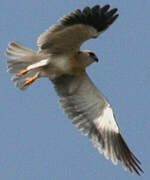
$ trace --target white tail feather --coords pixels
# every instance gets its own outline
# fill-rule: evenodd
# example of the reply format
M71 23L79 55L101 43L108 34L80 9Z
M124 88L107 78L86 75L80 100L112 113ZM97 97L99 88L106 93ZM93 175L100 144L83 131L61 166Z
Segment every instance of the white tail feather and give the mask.
M10 43L9 43L7 51L6 49L6 54L9 58L13 59L17 59L25 56L33 57L31 56L35 56L37 55L36 51L34 51L30 49L23 46L16 42L12 42ZM24 59L20 60L23 61L24 61Z
M10 44L9 42L8 48L6 51L6 56L12 60L7 61L8 67L7 71L10 73L17 73L23 70L29 68L27 67L31 67L35 64L42 60L42 59L37 52L27 48L23 46L16 42L11 42ZM34 69L33 69L26 74L22 76L20 76L16 75L12 77L12 79L17 87L22 90L29 86L24 86L26 79L35 75L38 72Z

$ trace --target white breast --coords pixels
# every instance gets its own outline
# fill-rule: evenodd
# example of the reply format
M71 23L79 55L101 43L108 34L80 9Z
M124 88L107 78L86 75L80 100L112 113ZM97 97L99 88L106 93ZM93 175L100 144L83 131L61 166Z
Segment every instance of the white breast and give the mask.
M67 72L66 73L70 71L71 71L72 67L70 62L70 58L66 56L59 56L57 57L53 58L55 59L51 59L52 66L53 64L57 69L58 67L58 70L63 72L63 73Z

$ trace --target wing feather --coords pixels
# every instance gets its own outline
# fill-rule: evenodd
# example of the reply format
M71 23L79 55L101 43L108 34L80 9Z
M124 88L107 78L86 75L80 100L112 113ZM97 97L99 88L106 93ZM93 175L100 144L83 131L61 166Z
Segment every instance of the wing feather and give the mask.
M58 24L54 25L45 32L39 37L37 42L40 49L40 52L47 53L59 54L59 53L63 54L64 53L73 53L79 50L82 43L89 39L94 38L96 38L99 34L105 30L115 21L118 16L118 14L116 14L117 10L116 8L113 9L109 11L110 6L108 5L101 7L97 5L91 8L89 7L85 7L82 11L79 9L75 10L75 11L68 14L59 20L60 24Z
M98 90L89 78L85 72L84 74L77 76L64 75L52 81L54 84L55 89L57 93L60 97L60 103L68 117L72 119L72 123L81 131L83 135L88 135L89 139L93 143L95 147L97 147L100 153L103 153L106 158L111 160L115 165L120 160L124 168L129 170L131 173L135 172L139 175L143 171L140 166L140 162L133 154L128 147L121 134L115 119L112 109L107 101L104 97Z

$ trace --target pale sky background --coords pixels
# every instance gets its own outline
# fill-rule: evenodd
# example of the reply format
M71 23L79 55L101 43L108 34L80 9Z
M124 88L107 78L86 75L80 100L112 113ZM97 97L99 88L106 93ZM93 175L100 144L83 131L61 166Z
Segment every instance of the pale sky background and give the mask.
M0 31L1 35L0 48L0 65L1 69L0 74L0 81L1 85L0 96L0 101L1 105L0 112L0 179L3 180L125 180L129 179L136 180L140 179L145 180L150 179L150 0L137 0L133 1L125 0L51 0L0 0ZM89 141L87 137L81 136L80 132L73 126L58 104L58 99L51 83L46 79L40 79L35 83L26 91L22 92L15 88L10 79L11 75L6 72L6 62L7 58L3 55L10 41L17 41L30 48L37 49L36 40L38 36L61 17L77 8L83 9L86 6L92 6L96 4L110 4L113 8L118 7L120 16L117 21L97 39L91 40L85 43L82 47L84 49L90 49L94 51L100 60L99 64L93 64L88 70L89 75L96 85L103 93L113 107L116 114L117 120L122 133L130 148L142 163L142 167L145 172L140 178L136 175L132 176L129 172L123 170L120 163L114 167L111 162L105 159L93 146Z

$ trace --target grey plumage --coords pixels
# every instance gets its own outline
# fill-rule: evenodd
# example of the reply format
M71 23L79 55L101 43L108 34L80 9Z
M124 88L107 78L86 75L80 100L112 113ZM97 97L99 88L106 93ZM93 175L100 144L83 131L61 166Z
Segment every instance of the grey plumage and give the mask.
M60 23L63 25L68 26L72 26L78 24L83 24L91 26L97 30L98 32L103 31L106 29L117 19L118 15L117 13L116 15L117 10L116 8L112 9L113 10L108 11L110 7L109 5L105 5L104 7L100 7L99 5L95 5L95 6L91 8L89 7L85 7L82 12L80 9L75 10L75 12L69 14L60 19Z
M69 54L75 52L79 50L82 43L89 39L94 38L95 38L101 33L105 30L117 19L118 15L119 14L116 14L117 10L116 8L109 11L110 6L108 5L105 6L101 8L98 4L92 8L86 7L82 11L78 9L76 11L65 16L60 19L60 24L58 24L54 25L47 30L38 38L38 42L37 42L39 46L41 51L47 53L51 53L55 54L60 53L67 53Z
M139 173L144 171L139 166L141 163L133 154L129 149L126 143L122 137L119 129L115 121L115 117L113 115L110 123L103 126L101 121L104 121L99 117L102 117L104 113L107 108L111 108L108 102L95 86L89 78L86 73L79 77L67 75L64 75L54 80L53 81L55 89L57 93L60 97L60 103L68 117L72 119L72 123L81 131L83 135L88 135L89 139L94 145L94 146L98 148L99 152L104 154L107 159L111 159L114 164L117 164L117 161L120 160L124 168L126 168L131 172L135 171L139 175L141 174Z
M86 68L95 61L98 62L97 56L89 50L80 50L82 43L89 39L97 37L116 20L118 16L116 8L110 9L109 4L102 7L98 5L91 8L86 6L82 11L78 9L60 19L59 24L54 25L47 30L41 35L39 37L37 43L39 47L39 51L34 51L23 46L16 42L12 42L8 45L8 49L6 50L6 54L11 60L8 61L8 73L17 73L12 79L17 87L22 90L26 89L27 87L37 79L41 77L47 77L53 82L55 89L60 98L60 103L68 117L72 119L72 123L81 131L83 135L87 135L89 139L98 149L100 153L103 153L106 158L111 160L115 164L120 161L125 169L128 169L131 173L135 172L139 175L143 171L140 166L140 162L132 153L125 142L121 134L118 126L115 120L114 113L109 103L99 90L94 85L86 73Z

